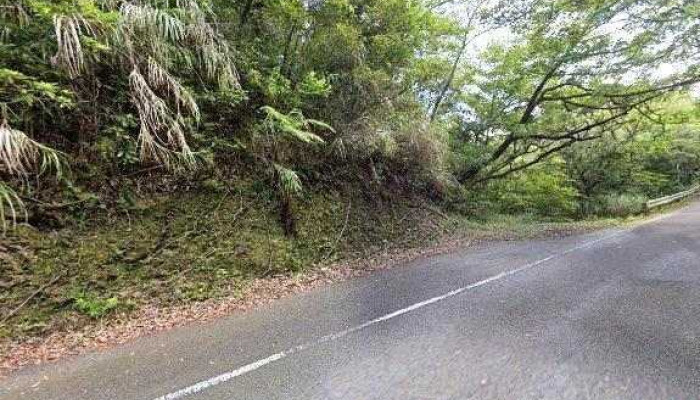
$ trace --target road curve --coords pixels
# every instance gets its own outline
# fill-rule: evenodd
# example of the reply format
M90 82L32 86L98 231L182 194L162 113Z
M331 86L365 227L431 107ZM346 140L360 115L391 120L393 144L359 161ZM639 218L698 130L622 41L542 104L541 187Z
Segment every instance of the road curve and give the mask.
M700 202L629 229L617 229L561 239L494 243L416 262L286 299L263 308L206 325L179 329L106 352L95 353L52 365L26 369L0 383L0 399L66 400L87 399L252 399L402 399L545 399L676 400L700 398Z

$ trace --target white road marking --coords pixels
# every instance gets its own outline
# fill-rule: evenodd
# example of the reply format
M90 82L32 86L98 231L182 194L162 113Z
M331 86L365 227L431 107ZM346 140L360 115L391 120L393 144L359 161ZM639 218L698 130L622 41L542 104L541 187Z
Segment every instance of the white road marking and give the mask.
M177 400L201 392L211 387L216 386L238 377L254 371L262 367L314 346L337 340L355 332L400 316L458 295L462 293L523 272L547 262L567 255L579 250L587 248L604 241L622 235L642 226L670 217L674 212L645 221L627 229L621 230L609 235L582 244L512 270L503 272L478 282L454 290L447 293L412 305L348 329L332 334L324 336L316 340L305 343L254 362L229 372L214 377L153 400Z

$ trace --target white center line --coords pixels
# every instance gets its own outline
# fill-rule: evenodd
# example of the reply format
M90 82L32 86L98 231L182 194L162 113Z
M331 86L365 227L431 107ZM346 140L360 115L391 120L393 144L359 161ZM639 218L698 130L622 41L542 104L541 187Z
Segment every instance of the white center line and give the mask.
M159 397L153 400L174 400L183 398L200 392L256 370L262 367L314 346L340 339L350 334L419 309L445 300L458 295L462 293L523 272L552 260L563 257L576 251L588 248L596 244L632 231L637 228L668 218L680 211L678 210L673 212L638 223L633 226L571 248L512 270L503 272L478 282L454 290L444 294L412 305L385 315L351 328L332 334L326 335L314 341L307 342L228 372L197 383L172 393Z
M262 367L314 346L337 340L353 333L411 312L429 305L434 304L468 291L525 271L554 259L560 258L573 252L587 248L601 242L623 234L630 230L622 230L595 240L590 241L564 251L533 262L512 270L503 272L475 283L454 290L449 292L409 306L345 330L324 336L316 340L308 342L259 360L236 369L197 383L190 386L153 400L174 400L183 398L200 392L256 370Z

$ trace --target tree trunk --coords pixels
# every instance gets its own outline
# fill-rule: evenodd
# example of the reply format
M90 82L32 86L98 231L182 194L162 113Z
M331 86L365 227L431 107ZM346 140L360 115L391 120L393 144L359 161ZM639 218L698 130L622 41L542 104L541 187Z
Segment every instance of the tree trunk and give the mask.
M296 31L296 23L292 23L292 25L289 30L285 43L283 54L280 67L280 73L287 78L289 78L291 74L291 67L289 62L289 58L291 54L292 49L291 49L295 31Z
M280 221L282 225L285 236L290 237L296 237L297 233L296 220L293 209L292 198L288 195L282 193L280 201Z
M468 30L464 35L462 42L462 44L453 64L450 73L446 79L442 88L436 100L431 112L430 117L430 122L434 121L437 115L439 108L451 86L455 77L457 69L465 51L468 43L468 37L469 35Z
M252 8L253 2L255 0L246 0L240 17L239 28L243 27L246 23L249 15Z

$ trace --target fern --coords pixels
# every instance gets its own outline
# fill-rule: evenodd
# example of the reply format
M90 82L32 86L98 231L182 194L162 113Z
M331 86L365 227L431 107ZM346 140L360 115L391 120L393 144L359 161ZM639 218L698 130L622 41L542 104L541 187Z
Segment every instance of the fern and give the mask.
M301 193L303 188L300 177L297 172L280 164L283 157L283 151L280 140L286 139L307 144L320 144L325 143L324 139L309 130L313 127L321 127L327 130L334 131L329 125L319 121L306 119L300 111L293 111L287 114L282 113L270 106L265 106L260 109L265 115L263 126L270 144L266 158L267 162L271 164L274 171L278 186L284 198L288 199Z
M265 124L269 132L276 134L283 134L290 138L306 143L326 143L321 137L308 130L312 125L321 126L329 130L333 130L331 127L319 121L306 119L300 111L293 111L288 114L284 114L269 106L265 106L260 109L266 114Z
M300 177L297 172L282 166L278 164L274 164L274 168L278 179L278 184L284 194L288 196L298 195L302 192L303 188Z

